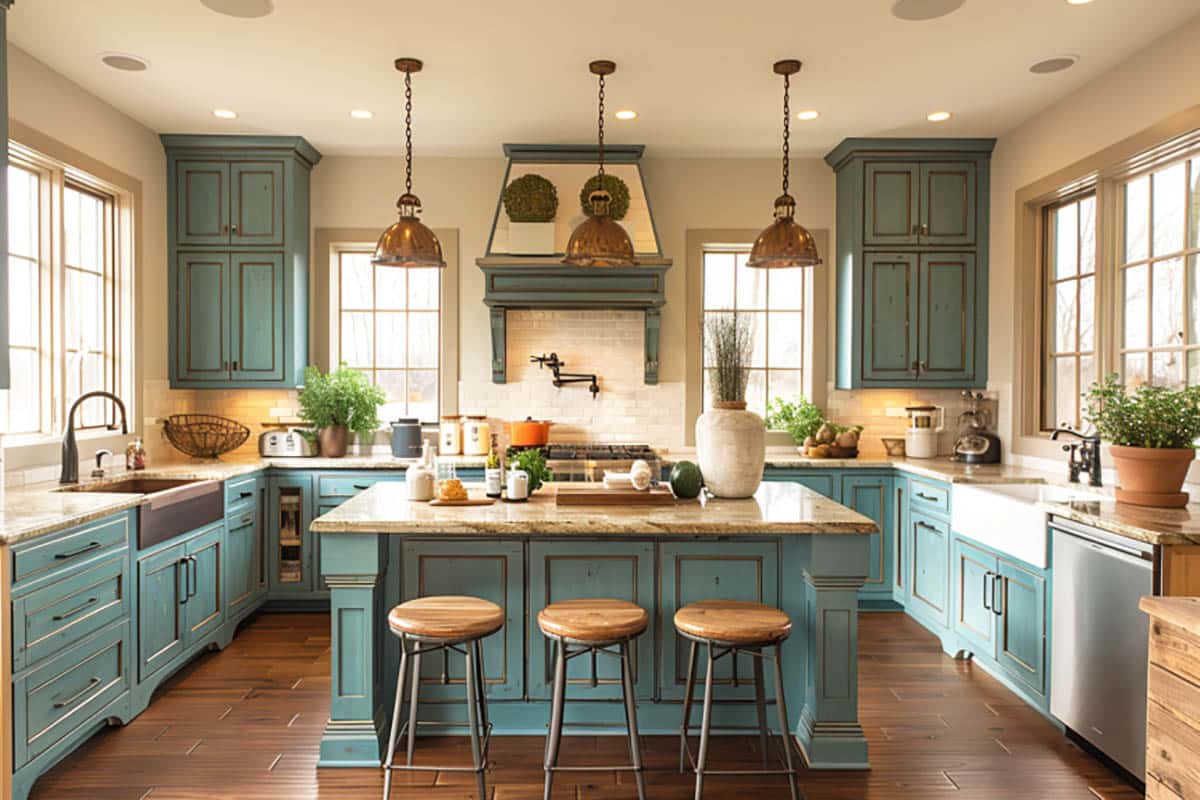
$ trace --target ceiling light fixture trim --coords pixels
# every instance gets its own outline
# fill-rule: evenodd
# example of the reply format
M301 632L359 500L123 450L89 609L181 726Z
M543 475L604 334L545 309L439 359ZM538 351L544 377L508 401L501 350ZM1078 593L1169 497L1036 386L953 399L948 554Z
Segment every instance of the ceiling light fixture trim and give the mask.
M897 0L892 7L892 15L904 21L919 22L933 20L955 12L964 5L965 0Z
M372 111L365 109L354 109L349 112L349 114L353 119L362 120L368 120L374 118L374 114Z
M625 121L637 119L638 115L636 111L629 109L622 109L615 112L616 119Z
M1067 70L1076 64L1079 60L1079 56L1072 54L1064 54L1037 61L1028 68L1031 73L1040 75L1045 74L1050 74Z
M213 12L227 16L243 19L251 19L265 17L274 11L274 0L201 0L201 4Z
M934 111L927 115L927 120L934 123L945 122L952 118L951 112L945 111Z
M217 108L212 110L212 114L213 116L223 120L233 120L238 118L237 112L224 108Z
M807 109L799 111L796 116L798 120L805 121L812 121L817 119L821 116L819 111L812 109Z
M142 57L127 53L115 52L105 52L100 54L100 59L106 66L120 71L131 72L141 72L147 70L150 63Z

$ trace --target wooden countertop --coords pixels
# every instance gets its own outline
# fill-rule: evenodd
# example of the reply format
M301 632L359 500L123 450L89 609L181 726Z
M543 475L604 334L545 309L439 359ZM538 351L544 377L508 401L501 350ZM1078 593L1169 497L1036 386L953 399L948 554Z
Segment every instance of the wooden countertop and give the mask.
M1152 617L1183 629L1193 634L1200 635L1200 598L1194 597L1170 597L1148 596L1142 598L1139 604L1140 609Z
M556 484L547 484L526 503L497 502L489 506L449 507L408 500L404 484L378 484L351 499L329 513L314 520L311 529L320 534L357 533L463 535L614 535L627 534L676 535L867 534L879 532L872 520L796 483L762 483L753 498L737 500L707 498L660 506L558 506L555 501ZM481 484L467 484L472 497L484 495ZM600 484L571 483L575 487Z

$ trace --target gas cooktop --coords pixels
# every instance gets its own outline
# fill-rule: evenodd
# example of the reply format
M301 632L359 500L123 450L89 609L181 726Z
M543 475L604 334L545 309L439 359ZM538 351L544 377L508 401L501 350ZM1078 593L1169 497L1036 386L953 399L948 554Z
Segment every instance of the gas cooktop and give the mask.
M541 451L554 475L554 480L583 481L602 481L604 471L627 472L634 461L639 459L647 461L653 470L660 469L659 456L653 448L644 444L552 443L532 448L509 447L506 453L508 459L521 450L534 449Z

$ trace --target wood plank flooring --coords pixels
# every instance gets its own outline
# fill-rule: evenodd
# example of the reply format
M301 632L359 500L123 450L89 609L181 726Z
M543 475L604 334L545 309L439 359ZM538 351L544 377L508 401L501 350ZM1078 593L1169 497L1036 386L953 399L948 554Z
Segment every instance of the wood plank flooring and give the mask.
M267 800L378 798L382 785L378 770L316 770L318 745L329 707L329 625L327 616L270 614L251 620L225 652L206 655L187 667L158 694L148 710L126 727L107 729L41 779L33 791L32 800ZM979 669L944 656L934 638L901 613L860 616L860 664L861 718L869 740L873 770L861 773L801 773L806 800L956 800L1127 800L1139 796L1104 766L1064 739L1052 725ZM493 743L488 800L541 798L543 739L535 737L497 737ZM648 795L665 800L692 798L692 776L677 773L678 745L675 737L646 738ZM474 794L470 774L398 774L391 796L397 800L464 800ZM560 800L614 800L636 797L629 774L559 773L554 797ZM775 778L711 777L706 782L706 799L787 798L786 786ZM617 763L625 758L624 740L616 737L567 737L562 763ZM711 756L714 766L758 765L756 738L720 736ZM469 763L466 739L421 739L417 757Z

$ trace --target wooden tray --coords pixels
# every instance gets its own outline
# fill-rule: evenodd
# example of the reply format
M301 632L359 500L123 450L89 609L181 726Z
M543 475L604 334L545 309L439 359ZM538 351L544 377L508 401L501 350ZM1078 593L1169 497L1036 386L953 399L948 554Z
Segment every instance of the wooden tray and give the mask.
M465 500L445 500L435 499L427 503L431 506L448 507L485 506L494 504L496 502L494 498L485 498L469 498Z
M577 487L559 486L556 495L556 504L576 506L585 505L672 505L677 501L667 485L658 485L646 491L625 488L610 489L591 487Z

